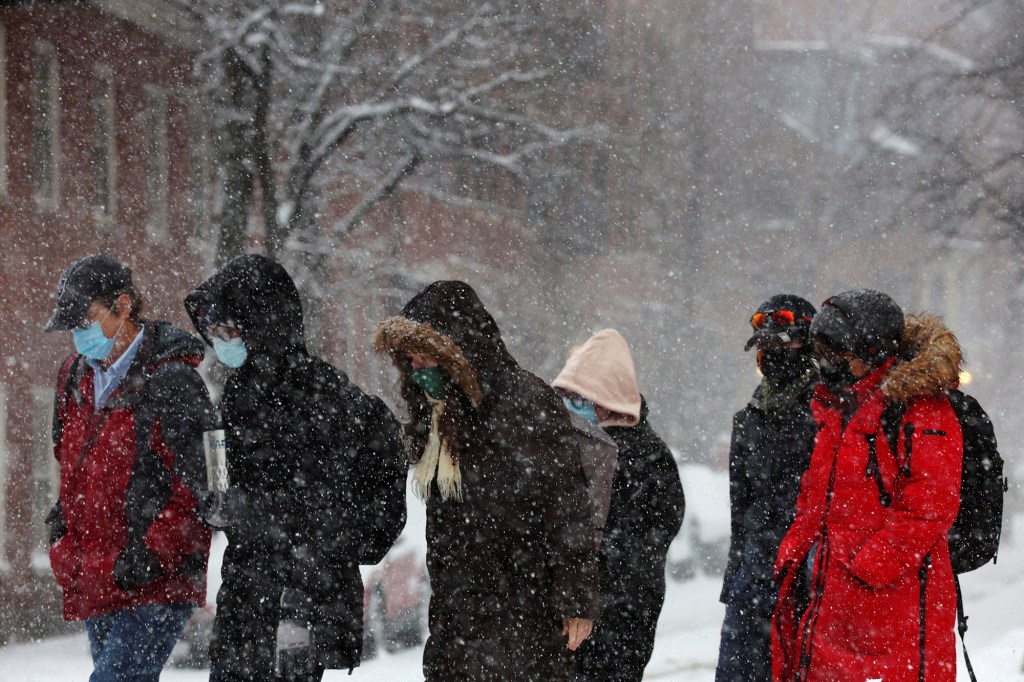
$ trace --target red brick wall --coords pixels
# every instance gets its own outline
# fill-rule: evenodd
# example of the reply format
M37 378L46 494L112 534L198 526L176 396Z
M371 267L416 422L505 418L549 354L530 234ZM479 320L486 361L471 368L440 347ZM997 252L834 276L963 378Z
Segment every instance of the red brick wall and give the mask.
M8 131L8 195L0 199L0 232L4 249L0 278L0 302L7 322L0 327L0 379L7 389L7 537L5 554L14 575L26 575L32 539L37 531L28 494L33 454L49 436L31 428L39 422L33 387L51 387L59 364L72 347L67 333L44 334L41 330L52 308L55 283L65 265L80 256L103 250L132 265L152 316L184 322L181 295L202 278L202 260L188 252L186 191L190 164L190 137L186 115L193 56L126 22L102 13L85 3L58 2L0 7L0 22L6 31ZM32 58L35 42L47 40L57 49L60 94L60 198L56 210L40 208L32 194ZM112 68L116 103L116 225L109 236L98 237L91 205L93 178L90 162L94 115L90 100L98 63ZM155 244L145 238L146 114L146 89L150 85L166 89L168 101L168 239Z

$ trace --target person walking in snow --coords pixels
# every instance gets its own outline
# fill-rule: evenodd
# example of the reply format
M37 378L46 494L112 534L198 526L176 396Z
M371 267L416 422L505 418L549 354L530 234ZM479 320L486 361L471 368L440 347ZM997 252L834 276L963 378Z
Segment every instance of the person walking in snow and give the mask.
M341 371L307 351L301 302L294 282L281 265L257 254L235 257L185 298L185 306L195 326L223 363L235 369L226 382L220 407L228 442L227 464L230 487L207 518L223 527L229 542L224 558L211 648L211 682L318 681L325 669L353 669L361 660L363 587L358 565L378 563L404 527L406 465L398 446L398 423L380 399L363 394ZM308 631L309 646L274 657L283 642L276 637L282 619Z
M720 599L726 605L715 682L770 682L772 676L771 653L771 622L779 589L772 576L780 543L793 521L801 477L808 466L817 428L810 410L811 395L818 382L818 372L811 354L808 332L816 308L802 297L779 293L761 304L750 319L754 331L743 350L757 346L756 360L762 379L746 407L734 415L729 460L731 523L730 549ZM806 604L807 581L794 582L798 602Z
M858 680L953 682L956 676L954 627L958 602L946 536L958 512L962 451L961 427L944 391L957 387L962 352L955 338L937 316L906 317L889 295L862 288L828 298L814 317L809 332L822 377L811 405L819 430L809 468L803 478L794 521L781 544L774 569L781 588L772 627L774 680L780 682ZM813 558L809 607L797 608L793 585L806 559ZM886 431L898 433L896 452L891 451ZM898 430L884 425L889 421L898 422Z
M649 425L647 405L639 391L634 367L627 342L616 330L606 329L596 333L572 353L552 385L562 395L565 407L604 429L618 446L618 456L611 484L610 506L600 545L599 560L601 615L589 640L577 652L575 668L577 681L639 681L652 653L657 622L666 595L665 566L669 546L682 524L685 502L677 465L669 449Z
M423 668L426 681L557 681L571 678L571 651L588 636L597 607L597 571L587 491L573 429L554 391L537 377L520 367L504 346L497 324L469 285L455 280L431 283L405 305L400 315L383 320L378 326L374 347L390 356L400 375L400 392L412 419L406 429L411 456L415 459L414 488L427 505L427 562L432 590Z
M106 255L91 255L73 262L57 282L57 305L44 331L70 331L76 351L63 362L56 381L53 430L54 453L60 468L59 499L49 515L51 569L64 594L64 619L85 621L94 667L90 682L156 681L191 613L204 602L210 533L197 514L197 503L205 491L202 433L209 422L211 406L205 385L196 368L203 358L202 343L170 323L142 318L143 301L128 267Z

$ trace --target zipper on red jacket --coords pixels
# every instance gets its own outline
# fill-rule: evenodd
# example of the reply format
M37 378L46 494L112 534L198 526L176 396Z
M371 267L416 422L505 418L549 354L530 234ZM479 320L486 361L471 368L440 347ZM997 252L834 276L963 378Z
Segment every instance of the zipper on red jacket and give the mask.
M911 462L913 443L913 436L915 428L914 424L908 421L904 425L904 450L905 458L903 467L901 467L901 471L906 478L910 478L911 474Z
M919 642L919 665L918 678L919 682L924 682L925 678L926 627L926 607L927 603L926 596L927 579L931 562L930 553L923 558L921 567L919 569L918 574L920 587L919 604L920 611Z
M820 615L824 584L830 557L827 520L832 500L838 461L838 453L846 426L841 429L839 440L833 452L833 458L826 491L826 503L822 518L821 537L817 554L815 558L811 589L813 597L804 618L803 630L801 634L796 677L797 682L806 681L810 666L813 634L817 620Z

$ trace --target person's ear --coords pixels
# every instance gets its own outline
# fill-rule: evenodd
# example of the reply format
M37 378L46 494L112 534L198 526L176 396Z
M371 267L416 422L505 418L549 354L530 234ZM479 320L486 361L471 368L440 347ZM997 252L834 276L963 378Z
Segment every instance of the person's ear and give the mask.
M127 293L123 293L116 298L111 308L111 312L116 316L120 316L123 312L129 317L132 310L131 298Z

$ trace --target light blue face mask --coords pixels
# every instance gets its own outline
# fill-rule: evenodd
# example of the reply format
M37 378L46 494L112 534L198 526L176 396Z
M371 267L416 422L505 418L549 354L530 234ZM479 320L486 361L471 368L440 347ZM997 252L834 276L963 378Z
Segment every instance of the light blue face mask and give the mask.
M580 399L573 399L563 396L562 400L568 410L581 416L594 425L598 425L598 418L596 414L596 407L594 403L588 400Z
M219 360L231 368L239 368L244 364L247 358L247 350L241 337L235 337L228 341L217 339L213 339L213 348Z
M102 328L102 323L110 313L109 309L102 319L93 322L86 328L75 327L72 331L73 343L78 352L88 358L95 360L103 360L109 356L115 344L114 338L106 338Z

